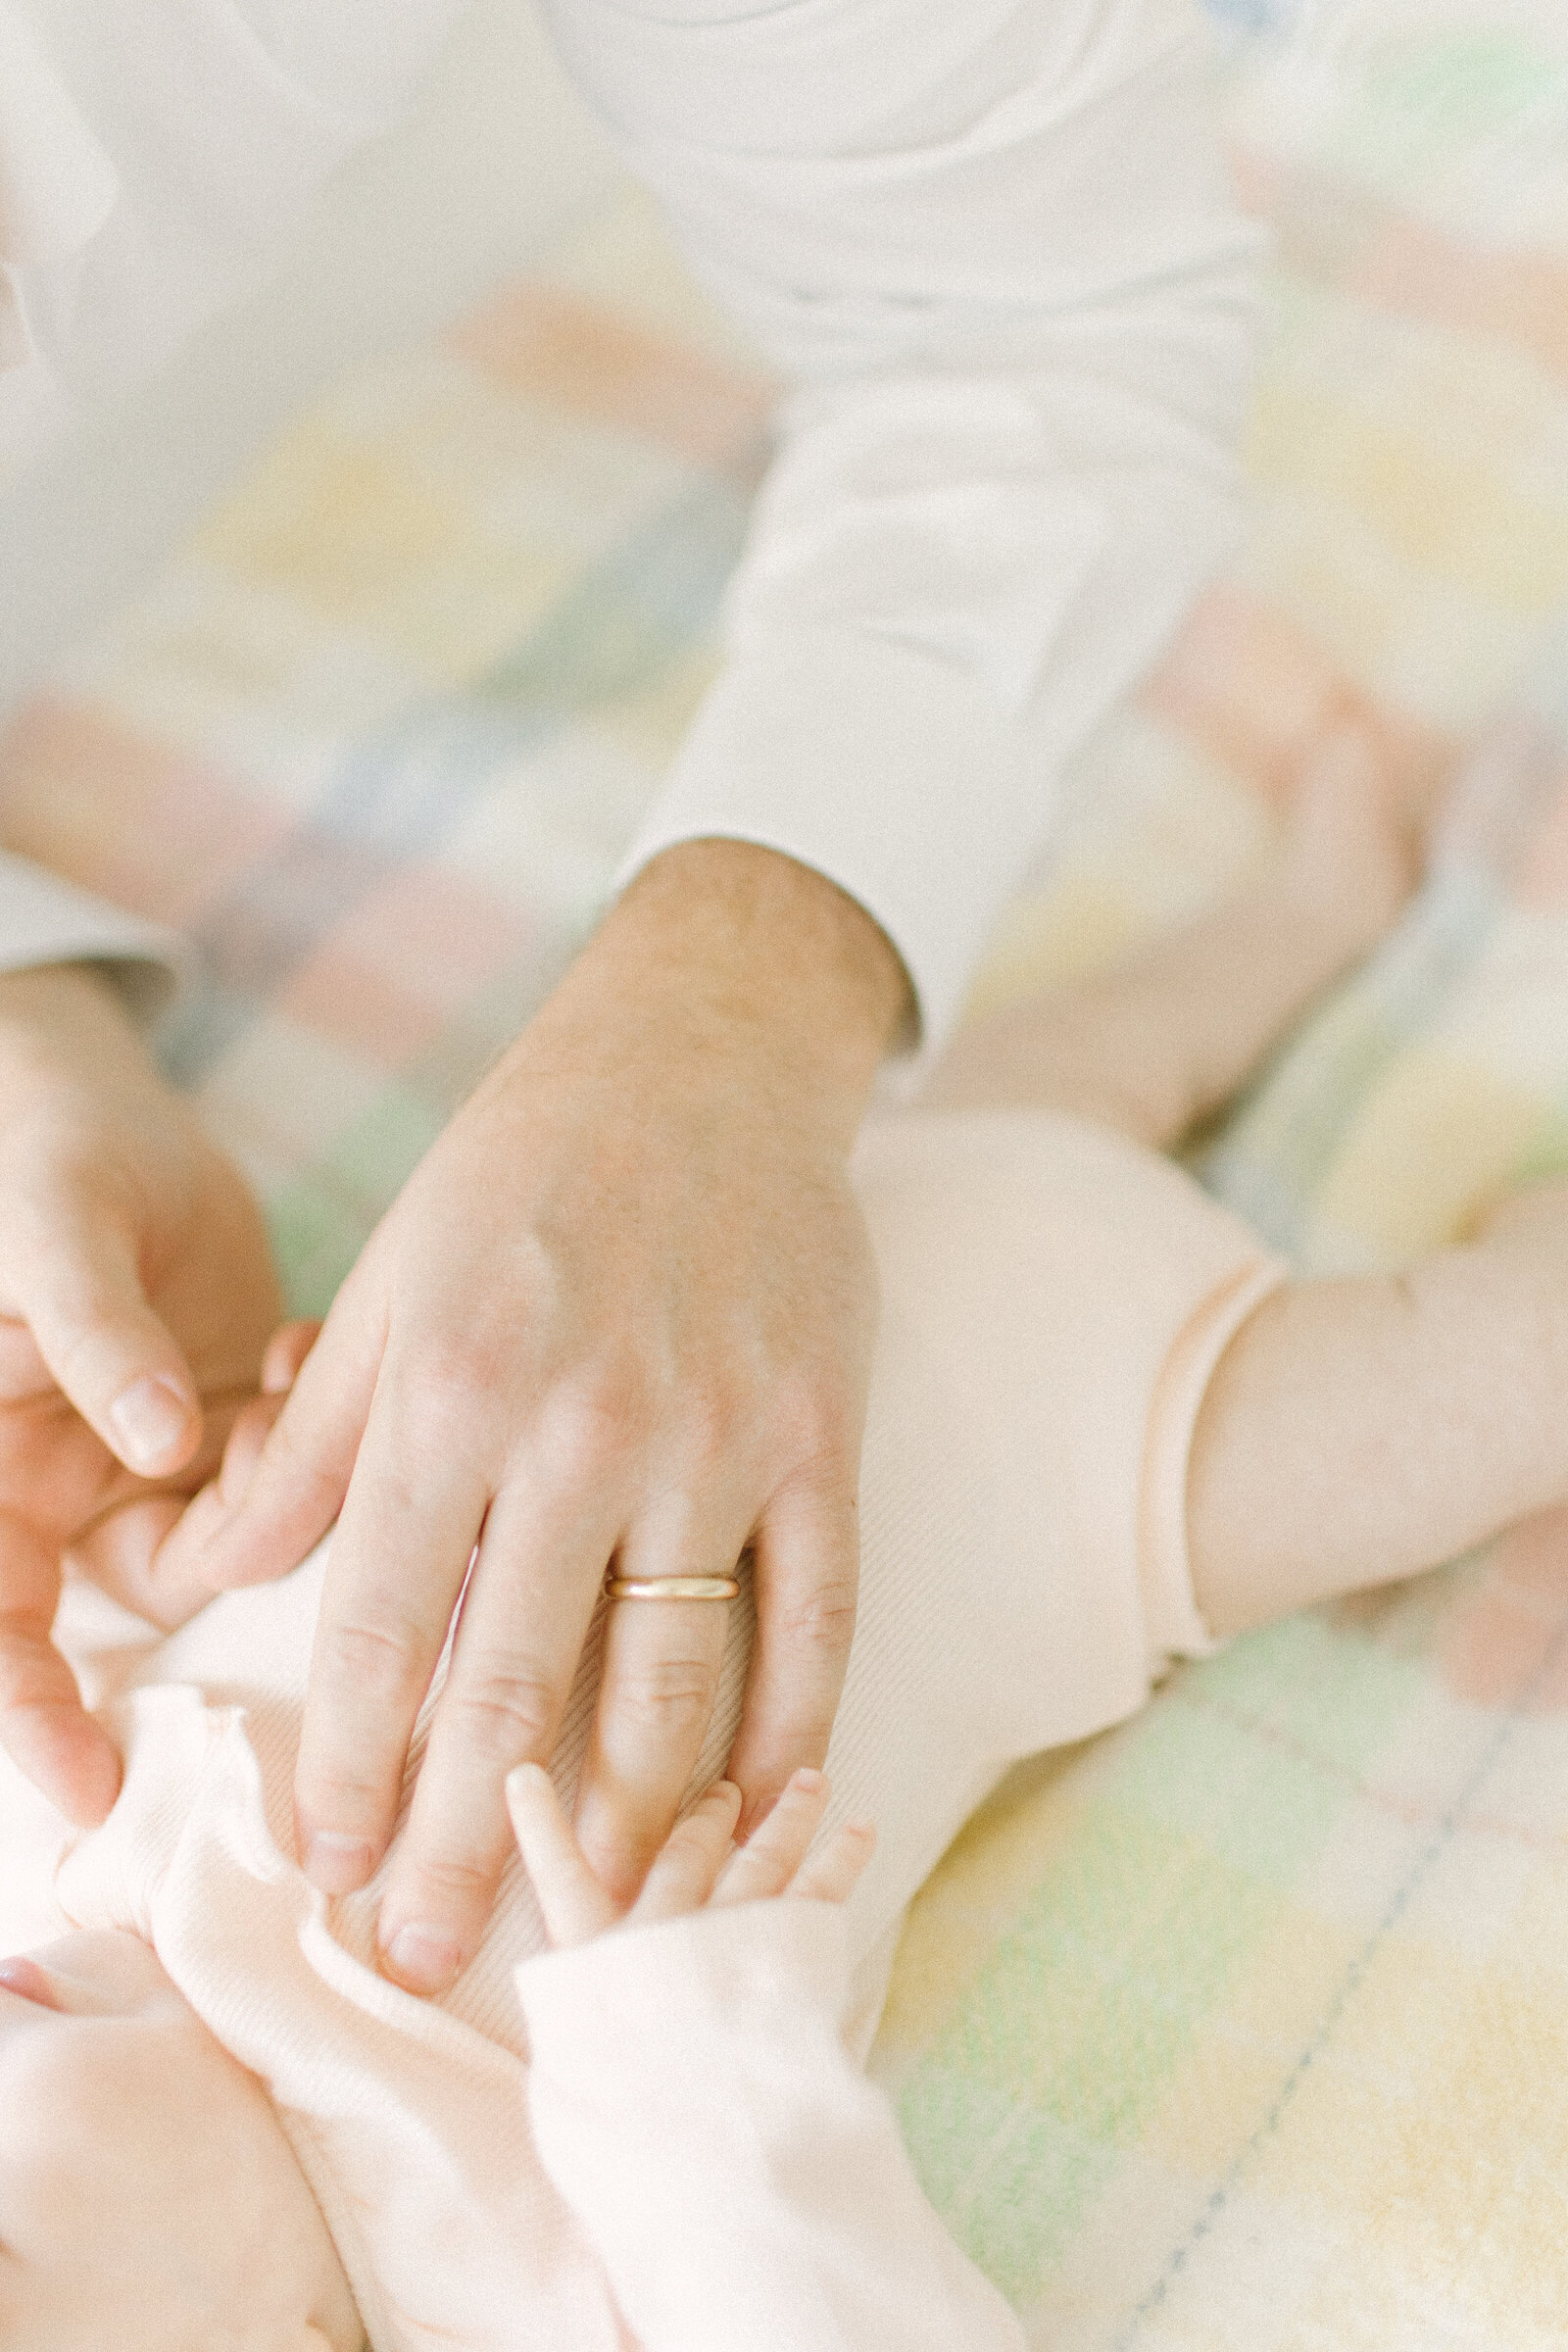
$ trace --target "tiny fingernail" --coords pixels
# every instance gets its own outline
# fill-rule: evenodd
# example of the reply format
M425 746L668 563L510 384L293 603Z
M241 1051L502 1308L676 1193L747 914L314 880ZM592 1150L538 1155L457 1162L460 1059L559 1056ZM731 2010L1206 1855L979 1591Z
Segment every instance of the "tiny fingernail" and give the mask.
M164 1376L147 1376L131 1384L111 1406L109 1417L132 1468L154 1471L185 1433L190 1417L190 1405L180 1391Z
M368 1840L335 1833L318 1832L309 1838L305 1855L305 1873L317 1890L329 1895L339 1895L354 1891L365 1885L374 1869L374 1851Z
M802 1793L815 1794L825 1787L825 1777L821 1772L808 1768L800 1768L793 1774L791 1785Z
M431 1927L411 1923L398 1930L382 1952L383 1967L405 1989L422 1994L437 1993L447 1988L457 1977L461 1966L461 1953L453 1937Z
M50 1981L42 1970L28 1957L15 1956L0 1960L0 1988L8 1990L42 2007L55 2008L59 2006Z

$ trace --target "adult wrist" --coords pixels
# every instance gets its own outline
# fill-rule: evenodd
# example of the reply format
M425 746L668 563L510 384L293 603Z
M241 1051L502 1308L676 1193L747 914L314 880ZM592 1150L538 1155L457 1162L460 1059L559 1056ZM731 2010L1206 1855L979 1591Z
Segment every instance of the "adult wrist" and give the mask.
M716 839L683 842L663 851L637 874L585 953L581 967L587 985L606 984L642 1019L685 1031L699 1048L772 1068L782 1085L804 1086L827 1116L840 1116L850 1141L879 1066L913 1018L913 993L899 953L871 915L830 879L782 853L745 842Z

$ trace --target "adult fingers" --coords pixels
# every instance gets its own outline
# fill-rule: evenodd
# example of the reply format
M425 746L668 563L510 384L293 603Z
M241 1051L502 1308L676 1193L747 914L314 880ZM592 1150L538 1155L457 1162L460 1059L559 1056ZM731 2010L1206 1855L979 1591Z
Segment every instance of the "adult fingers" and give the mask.
M107 1816L120 1789L122 1762L106 1732L84 1711L73 1674L49 1640L60 1592L60 1567L55 1551L24 1523L8 1514L0 1515L0 1741L25 1776L73 1822L94 1827Z
M793 1771L802 1766L819 1766L825 1757L846 1672L854 1631L858 1568L858 1527L853 1469L794 1479L774 1495L753 1541L758 1625L740 1726L727 1769L745 1793L741 1834L748 1836L773 1805Z
M786 1890L790 1896L839 1903L847 1900L871 1858L877 1838L874 1826L867 1821L856 1821L844 1824L826 1839L817 1851L808 1855Z
M407 1989L425 1994L445 1989L476 1948L492 1907L510 1843L503 1792L505 1775L519 1762L547 1762L558 1735L606 1561L617 1532L607 1481L597 1514L577 1485L548 1491L514 1480L492 1502L455 1634L446 1681L435 1708L407 1825L395 1853L377 1930L384 1971ZM368 1553L369 1570L378 1588L391 1588L393 1572L375 1552ZM433 1546L427 1540L419 1570L430 1577Z
M169 1477L187 1463L199 1446L202 1418L196 1383L180 1348L145 1299L133 1237L83 1200L67 1196L16 1215L0 1265L0 1282L12 1310L25 1321L50 1374L71 1402L126 1468L140 1476Z
M715 1906L769 1898L783 1893L800 1868L825 1812L830 1789L822 1773L804 1768L793 1774L770 1812L726 1863L712 1895Z
M426 1426L416 1441L409 1392L390 1381L372 1408L328 1558L315 1642L295 1783L295 1809L302 1860L313 1885L330 1895L363 1886L376 1868L392 1837L414 1727L442 1651L490 1498L479 1433ZM502 1770L496 1770L491 1799L503 1833ZM278 1423L281 1430L310 1371L309 1366ZM505 1757L504 1767L525 1759L522 1747Z
M575 1828L589 1861L620 1900L630 1901L672 1827L699 1757L714 1705L728 1633L729 1604L711 1600L627 1597L611 1603L593 1735L578 1793ZM672 1501L662 1519L647 1519L624 1541L615 1563L617 1576L629 1579L731 1575L750 1531L750 1516L731 1497L729 1509L710 1507L698 1513Z
M569 1827L547 1772L535 1763L515 1767L505 1783L507 1806L517 1844L553 1943L560 1947L579 1944L614 1926L619 1916L618 1907L589 1866Z
M320 1336L305 1356L259 1450L246 1444L229 1459L200 1511L189 1514L170 1539L171 1553L182 1556L188 1548L212 1590L224 1590L284 1576L297 1566L336 1519L348 1491L377 1385L385 1323L360 1313L347 1286ZM286 1359L279 1334L272 1368L280 1373ZM260 1426L254 1409L241 1421L249 1434Z
M642 1890L627 1916L627 1925L642 1925L684 1916L706 1905L731 1850L731 1838L741 1806L741 1792L730 1783L720 1781L708 1789L686 1817L676 1824L650 1867Z

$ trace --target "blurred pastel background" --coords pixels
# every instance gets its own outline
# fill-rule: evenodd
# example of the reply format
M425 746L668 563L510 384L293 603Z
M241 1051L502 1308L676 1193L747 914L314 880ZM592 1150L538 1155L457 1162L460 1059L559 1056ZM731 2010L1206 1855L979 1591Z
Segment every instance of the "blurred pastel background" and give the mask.
M263 1194L296 1303L320 1310L406 1171L579 943L715 660L717 609L764 454L773 387L688 282L649 206L616 172L524 14L496 0L466 24L418 120L344 176L326 220L272 285L121 411L98 416L2 510L0 818L8 844L197 938L208 979L166 1025L162 1050ZM935 2202L1054 2352L1547 2352L1568 2334L1568 1516L1544 1520L1432 1580L1291 1622L1176 1676L1137 1723L1015 1776L940 1867L912 1916L875 2059ZM1267 842L1283 774L1349 713L1456 797L1434 875L1393 941L1306 1025L1203 1155L1202 1173L1311 1269L1386 1264L1451 1234L1506 1183L1568 1167L1568 21L1521 0L1361 0L1237 44L1224 95L1239 171L1279 239L1249 451L1254 501L1247 541L1141 694L1106 726L1072 777L1061 844L1000 926L976 1004L1086 969L1222 894Z

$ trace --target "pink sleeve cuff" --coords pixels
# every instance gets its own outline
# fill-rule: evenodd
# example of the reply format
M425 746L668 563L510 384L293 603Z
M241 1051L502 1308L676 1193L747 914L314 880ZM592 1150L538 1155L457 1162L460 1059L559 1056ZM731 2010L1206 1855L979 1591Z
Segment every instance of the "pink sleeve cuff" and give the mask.
M1201 1302L1176 1340L1162 1367L1151 1404L1140 1516L1140 1571L1149 1640L1151 1676L1158 1679L1176 1658L1207 1656L1221 1646L1204 1622L1196 1597L1188 1541L1187 1496L1189 1465L1198 1416L1209 1383L1226 1348L1255 1307L1288 1277L1282 1260L1266 1258L1247 1263Z

